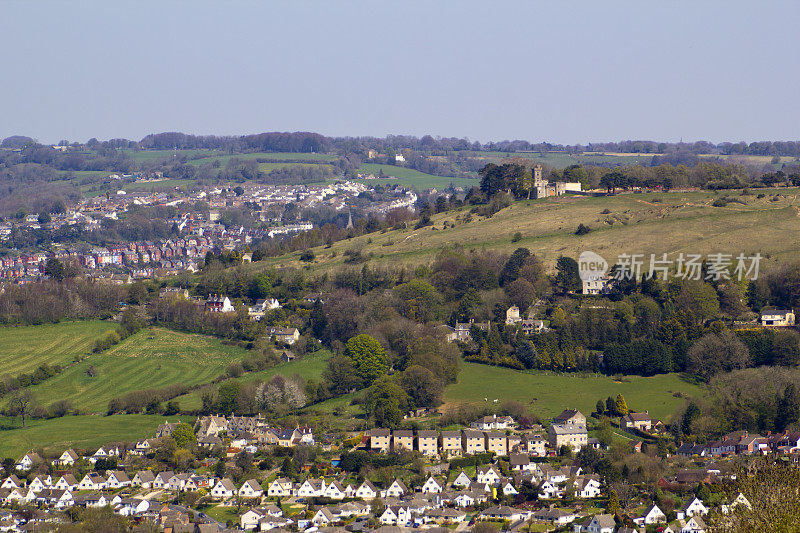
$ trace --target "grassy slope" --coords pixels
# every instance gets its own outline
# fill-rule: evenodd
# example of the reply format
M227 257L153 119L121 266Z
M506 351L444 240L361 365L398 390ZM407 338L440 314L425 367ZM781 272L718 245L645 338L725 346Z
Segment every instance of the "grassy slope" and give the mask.
M598 399L622 394L631 410L649 410L650 414L661 419L668 418L685 400L672 395L681 391L684 395L695 396L701 393L700 387L683 381L677 373L649 377L629 376L618 382L607 376L595 375L557 374L546 372L525 372L473 363L464 363L456 384L448 386L445 395L446 404L469 403L484 404L484 398L488 398L489 405L493 405L493 399L520 401L542 418L549 418L556 415L566 408L578 408L587 415L592 412Z
M208 164L218 161L223 166L232 158L243 160L262 159L284 161L309 161L310 163L323 162L332 162L336 160L337 156L329 154L311 153L269 152L253 152L255 153L233 154L226 154L218 153L205 157L191 160L187 163L198 166Z
M63 366L73 362L76 356L85 357L90 351L95 340L117 327L113 322L95 321L80 321L36 326L8 327L0 328L0 373L15 375L31 371L44 363L52 365L57 364Z
M467 248L488 249L509 252L520 246L527 247L552 267L559 255L578 256L583 250L593 250L613 263L620 253L701 253L760 253L774 261L793 259L800 244L800 235L796 230L800 204L797 189L781 189L779 201L770 201L770 190L762 200L753 195L741 197L747 204L730 203L727 207L714 207L710 204L719 196L709 192L627 194L610 197L566 196L542 200L520 201L489 218L473 216L471 223L461 221L469 209L439 214L433 217L434 226L416 230L412 228L368 235L336 243L329 249L318 248L312 271L323 271L343 265L343 251L359 248L364 255L372 254L372 264L429 264L443 247L459 245ZM250 268L259 269L269 266L302 266L297 252L253 264ZM579 223L587 224L594 231L584 236L573 235ZM444 221L456 222L455 228L441 229ZM522 241L512 242L515 232L521 232ZM611 214L602 214L607 208Z
M307 167L305 168L317 167L332 168L331 165L324 164L308 163L279 162L265 162L258 164L258 170L262 172L269 172L273 170L286 168L293 167Z
M138 151L134 150L126 151L133 160L138 162L147 161L152 161L164 158L172 158L176 152L172 150L142 150ZM188 150L177 150L177 153L180 157L184 155L190 158L200 155L212 155L221 153L213 150L192 149Z
M276 374L281 374L287 377L298 375L306 379L318 379L325 368L325 363L330 355L330 352L323 350L319 351L288 363L282 363L263 371L250 373L246 374L241 377L234 380L243 383L250 383L256 381L266 381ZM187 410L198 409L202 406L202 393L198 390L176 398L182 408Z
M93 355L82 362L69 368L59 375L31 389L44 406L63 398L70 399L78 409L93 412L103 412L111 399L121 396L130 391L162 387L175 383L194 385L209 382L221 374L231 362L241 360L246 353L245 349L224 345L214 338L171 331L159 328L149 328L134 335L104 353ZM86 371L91 364L97 373L91 378Z
M451 184L468 187L479 184L477 179L448 177L437 176L424 173L413 169L391 165L364 163L359 169L360 174L361 173L378 175L381 169L386 176L397 178L396 182L406 186L422 189L434 188L441 189L445 188ZM357 180L367 184L388 183L394 183L395 180L386 179L381 181L373 180Z
M117 415L108 417L104 416L84 415L86 416L70 416L57 419L28 421L26 429L22 429L20 423L16 423L16 429L2 431L0 441L0 457L11 457L17 459L28 450L42 448L60 451L70 446L78 448L93 448L110 442L133 441L148 437L154 437L156 428L166 420L161 415ZM184 421L191 422L193 417L183 417ZM175 421L178 417L170 417L170 421Z

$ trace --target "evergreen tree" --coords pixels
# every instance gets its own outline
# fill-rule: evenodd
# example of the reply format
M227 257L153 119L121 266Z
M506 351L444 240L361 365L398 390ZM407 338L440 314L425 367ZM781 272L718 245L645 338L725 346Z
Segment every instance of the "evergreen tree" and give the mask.
M309 317L312 332L316 339L322 339L327 325L327 319L324 313L321 301L318 297L315 301Z
M214 473L217 478L221 478L225 477L226 473L226 469L224 460L221 459L216 462Z
M620 394L616 397L615 406L615 413L619 416L624 416L628 414L629 410L625 400L623 396Z
M582 285L579 274L579 269L576 260L570 257L562 256L558 258L556 265L557 274L555 280L559 288L564 292L572 292L579 291Z
M615 490L611 489L609 495L608 504L606 510L609 514L616 515L621 509L619 498Z
M606 413L612 416L617 414L616 409L616 403L613 397L609 396L606 401Z
M603 415L605 411L605 408L604 403L602 400L598 400L596 406L596 413L599 415Z
M555 350L551 357L551 369L556 371L564 369L564 354L559 350Z
M569 371L574 370L576 366L576 361L575 354L574 350L570 348L563 352L563 366L564 370Z
M547 370L551 369L552 363L550 356L547 350L539 350L536 355L536 368L543 370Z
M490 352L488 344L486 340L482 340L479 355L480 360L484 362L491 362L492 358L491 352Z
M282 465L281 470L282 475L286 476L290 475L294 473L294 469L292 467L292 459L288 456L284 458Z
M700 415L700 408L693 402L687 406L686 411L685 411L681 420L680 427L682 434L687 435L691 435L692 431L692 424Z
M529 341L525 340L521 340L516 344L515 354L517 358L523 365L526 369L531 369L536 365L537 359L537 354L534 345Z
M492 324L488 338L488 346L492 359L500 359L504 354L504 348L503 341L498 328L496 324Z
M775 430L779 432L784 431L787 427L796 422L800 419L800 397L794 384L788 384L785 389L783 395L779 397L776 414L775 423Z
M499 281L500 285L503 286L518 279L520 270L525 263L526 259L530 256L530 249L520 247L515 250L504 266L500 274Z

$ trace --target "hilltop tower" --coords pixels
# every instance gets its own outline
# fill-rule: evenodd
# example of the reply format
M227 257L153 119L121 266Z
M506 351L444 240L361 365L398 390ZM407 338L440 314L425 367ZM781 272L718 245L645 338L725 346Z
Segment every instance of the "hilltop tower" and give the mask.
M538 187L545 184L542 178L542 167L540 164L536 164L533 168L533 175L534 187Z

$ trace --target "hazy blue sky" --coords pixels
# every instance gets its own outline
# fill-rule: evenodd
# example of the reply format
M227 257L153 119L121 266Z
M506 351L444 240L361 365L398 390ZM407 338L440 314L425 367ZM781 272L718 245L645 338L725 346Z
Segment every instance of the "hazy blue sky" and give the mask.
M738 141L800 140L800 1L571 1L477 2L413 1L157 2L0 0L0 137L19 133L47 141L121 137L137 139L151 132L176 131L199 134L229 134L306 130L332 135L430 134L484 140L521 139L567 143L629 139Z

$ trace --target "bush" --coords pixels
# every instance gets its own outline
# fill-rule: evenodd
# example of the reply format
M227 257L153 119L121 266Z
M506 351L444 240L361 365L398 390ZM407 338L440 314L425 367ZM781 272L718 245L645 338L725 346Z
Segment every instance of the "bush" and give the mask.
M119 398L112 399L109 403L107 411L109 415L124 412L133 414L140 413L149 406L153 410L157 404L173 399L184 394L189 390L187 386L182 384L174 384L158 389L149 389L132 391Z
M63 417L69 414L73 409L73 405L71 401L66 399L62 399L52 403L48 409L49 416L53 418L58 418Z
M170 416L175 415L180 413L180 404L176 401L173 400L168 402L163 414L166 416Z
M722 197L717 199L711 204L715 207L726 207L728 203L728 201L727 197Z
M107 412L108 415L113 415L122 412L124 408L124 401L120 398L115 398L110 400L108 405Z
M426 226L432 225L432 222L429 215L425 213L423 213L420 217L418 222L415 226L415 229L420 229Z
M513 235L512 240L512 242L517 243L515 242L519 242L522 238L522 236L521 232L517 232Z
M311 250L306 250L301 253L300 257L300 261L307 262L313 262L315 258L315 253Z
M226 370L226 374L231 378L237 378L241 376L244 372L244 368L242 363L238 362L234 362L229 365Z
M119 342L120 338L119 334L115 332L111 332L107 334L107 335L96 340L93 346L92 353L98 353L106 350L118 342Z
M575 233L577 235L583 235L588 234L591 230L589 227L581 223L578 227Z
M494 452L484 452L486 453L477 454L467 457L452 459L449 463L450 470L460 470L470 466L478 466L491 463L494 456Z

